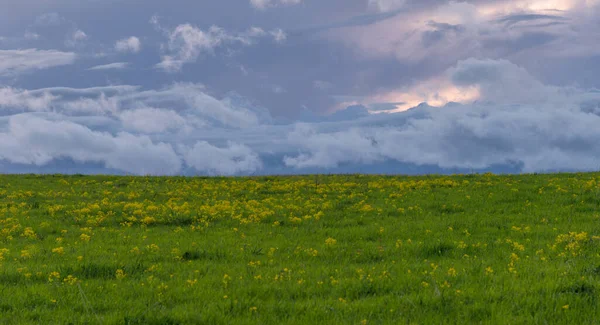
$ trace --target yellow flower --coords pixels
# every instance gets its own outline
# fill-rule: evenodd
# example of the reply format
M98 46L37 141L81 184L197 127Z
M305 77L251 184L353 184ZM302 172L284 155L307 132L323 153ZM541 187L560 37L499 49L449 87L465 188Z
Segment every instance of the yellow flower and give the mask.
M55 271L54 271L49 274L48 279L49 282L53 282L55 280L60 278L60 273Z
M91 238L92 237L84 233L83 232L80 236L80 240L83 242L89 242Z
M23 232L21 235L21 236L26 237L30 239L37 239L37 236L33 229L31 227L27 227Z
M63 282L67 284L72 285L76 284L78 280L77 278L71 275L69 275L65 278L64 278Z
M148 225L152 224L156 222L156 219L152 217L146 216L148 217L144 217L141 221L143 224Z
M457 275L457 271L453 268L449 268L447 273L448 273L449 276L455 277Z
M300 224L302 221L302 219L297 217L290 217L289 220L292 224Z
M563 306L562 305L562 309L567 310L565 309L569 309L569 305L568 304Z
M338 241L333 238L330 237L325 240L325 244L330 247L336 245L337 242Z
M117 269L115 273L115 276L117 280L121 280L125 278L126 276L126 275L122 269Z
M491 266L488 266L485 270L486 275L490 275L493 274L494 271Z
M52 253L57 253L55 254L63 255L64 253L64 248L62 247L52 248Z

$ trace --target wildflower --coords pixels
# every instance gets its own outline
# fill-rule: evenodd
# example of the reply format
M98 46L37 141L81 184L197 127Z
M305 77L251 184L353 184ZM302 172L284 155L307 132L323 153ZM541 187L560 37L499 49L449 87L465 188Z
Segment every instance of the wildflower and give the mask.
M325 240L325 244L330 247L335 245L337 242L338 241L333 238L330 237Z
M562 309L566 310L569 309L569 305L567 304L563 306L562 305Z
M63 282L67 284L72 285L76 284L78 280L77 278L71 275L68 275L67 277L63 279Z
M427 282L424 281L420 284L425 288L429 287L430 284Z
M91 238L92 237L84 233L82 233L79 238L83 242L89 242Z
M50 273L48 277L48 281L50 282L54 282L55 280L60 278L60 273L55 271L54 271Z
M115 276L117 280L121 280L125 278L126 276L126 275L122 269L117 269L115 273Z
M227 288L230 281L231 281L231 277L227 274L224 274L223 279L222 281L225 287L226 288Z
M52 248L52 253L57 253L55 254L63 255L64 253L64 248L62 247Z
M156 222L156 219L152 217L146 216L148 217L144 217L141 221L144 225L150 225Z
M453 268L449 268L447 274L448 272L448 275L452 277L456 277L457 273L457 271Z
M491 266L488 266L485 270L485 274L488 275L494 274L493 273L494 271Z
M151 244L146 247L146 248L151 251L156 252L160 250L159 246L155 244Z
M0 251L0 261L3 261L4 259L4 254L8 254L9 253L9 249L5 248L1 248Z
M292 224L300 224L302 221L302 219L297 217L290 217L289 220Z
M27 227L20 236L25 237L31 239L37 239L37 236L35 232L31 227Z

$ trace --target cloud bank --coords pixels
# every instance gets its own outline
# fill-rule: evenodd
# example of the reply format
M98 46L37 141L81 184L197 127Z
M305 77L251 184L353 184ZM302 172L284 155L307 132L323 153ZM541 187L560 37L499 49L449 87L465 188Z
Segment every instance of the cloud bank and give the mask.
M316 117L310 122L287 122L275 119L268 112L233 92L221 99L209 95L201 84L174 84L166 88L145 90L134 86L118 86L86 89L54 88L31 90L0 88L0 160L13 164L39 166L63 159L69 159L76 162L101 164L104 168L132 174L181 174L234 175L269 173L275 171L333 171L344 166L361 166L363 171L379 171L368 167L389 163L434 166L444 169L484 169L499 165L514 166L524 172L559 170L592 170L597 168L600 157L600 131L595 127L600 121L600 91L550 86L539 82L524 69L506 60L463 60L445 72L446 81L461 89L476 88L481 98L470 104L451 104L436 108L425 104L399 113L364 114L360 109L349 108L348 114L338 113L334 116Z
M25 49L27 50L0 50L0 76L15 75L48 68L72 64L76 58L76 54L72 52L64 52L53 50Z

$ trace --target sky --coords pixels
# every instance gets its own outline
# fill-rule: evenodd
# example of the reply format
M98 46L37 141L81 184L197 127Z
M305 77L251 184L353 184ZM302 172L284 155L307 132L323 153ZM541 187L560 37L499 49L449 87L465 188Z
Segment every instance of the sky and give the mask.
M440 174L477 172L520 173L568 171L595 171L600 167L600 0L480 0L464 1L426 0L203 0L0 0L0 121L0 173L70 173L140 175L250 175L326 173Z

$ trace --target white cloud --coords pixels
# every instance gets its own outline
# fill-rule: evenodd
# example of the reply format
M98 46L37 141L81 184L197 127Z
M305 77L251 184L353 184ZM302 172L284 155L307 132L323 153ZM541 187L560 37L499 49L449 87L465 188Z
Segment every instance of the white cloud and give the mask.
M112 170L141 174L204 173L214 175L226 175L315 170L334 172L346 166L361 166L361 171L374 171L368 167L373 164L431 165L446 168L486 168L491 166L517 164L522 171L575 170L594 170L600 158L600 130L596 127L600 122L600 92L546 85L533 78L525 69L505 60L482 60L470 59L459 62L441 77L438 85L451 86L460 91L475 89L478 96L476 102L435 107L424 105L401 113L365 115L365 108L358 107L328 118L302 124L274 123L267 112L253 106L241 96L233 94L219 99L209 95L201 84L175 84L162 89L143 89L131 86L110 86L85 89L53 88L30 90L0 87L0 161L34 167L69 158L79 164L98 163Z
M597 1L562 0L552 1L519 1L440 2L436 4L418 6L406 4L407 10L399 11L393 16L364 25L341 28L328 32L325 37L340 41L356 51L361 56L367 59L377 59L394 57L405 64L416 64L424 62L430 62L446 68L458 61L472 57L497 59L502 58L517 62L519 59L592 56L600 54L600 34L597 27L600 8ZM391 11L402 7L404 1L386 0L371 0L370 5L378 11Z
M119 133L115 136L105 133L93 131L81 125L64 121L51 121L30 116L17 115L10 118L8 132L0 133L0 159L13 163L40 165L44 165L56 159L68 158L80 163L91 162L99 162L104 163L106 167L137 174L174 174L179 172L181 167L181 161L169 144L161 143L153 143L150 138L143 136L137 136L125 133Z
M187 165L199 171L207 172L212 175L233 175L241 173L252 173L262 169L262 163L257 154L252 151L249 147L235 143L228 143L228 147L220 148L212 145L205 141L199 141L183 155Z
M128 67L129 63L125 62L115 62L117 63L112 63L108 64L95 66L88 69L89 70L110 70L114 69L119 70L124 69Z
M281 6L296 5L302 3L302 0L250 0L250 4L255 8L262 10L266 9L267 8Z
M17 89L8 87L9 88L0 88L0 113L6 110L13 111L47 111L52 102L59 97L54 95L47 91L33 93L26 90Z
M71 33L70 33L65 41L65 45L69 47L74 47L78 45L80 43L88 39L88 35L83 31L79 29L78 29Z
M388 11L400 8L404 6L406 2L406 0L368 0L368 6L382 12Z
M217 26L213 26L205 31L198 28L190 24L183 24L178 26L173 30L167 32L168 40L167 49L168 54L163 56L161 62L156 66L169 72L175 72L180 71L184 64L195 62L200 57L204 55L213 55L216 49L228 45L232 45L236 44L248 46L254 44L258 38L264 37L268 34L261 28L253 27L244 32L236 34L230 33ZM281 31L276 30L269 33L276 41L281 42L285 39L285 34Z
M305 152L295 157L285 156L284 161L285 165L290 167L301 168L311 167L330 168L338 167L340 163L370 164L379 161L383 160L384 156L379 151L379 149L373 146L373 140L361 130L354 129L346 131L329 133L318 133L308 125L299 125L296 130L290 133L288 137L289 144Z
M136 37L133 36L131 37L119 40L115 43L115 48L117 51L127 53L125 52L138 53L141 49L141 41Z
M281 29L274 29L276 30L272 30L270 33L273 37L274 40L278 43L282 43L286 41L287 39L287 34Z
M221 28L214 26L205 32L189 24L184 24L176 27L169 35L168 49L173 54L164 56L162 61L158 66L167 71L179 71L185 63L193 62L202 54L209 54L213 52L214 48L219 46L224 42L229 40L230 36Z
M70 52L64 52L53 50L26 49L24 50L0 50L0 76L5 75L16 75L36 70L45 69L57 66L68 65L74 63L77 54Z
M186 123L185 119L175 112L170 110L151 108L142 108L140 109L135 109L123 111L119 114L119 118L127 129L129 129L144 133L162 133L169 130L172 130L184 127Z
M455 104L440 108L425 105L405 112L394 114L382 114L341 124L306 125L289 134L288 140L293 148L299 148L296 155L288 154L284 160L287 166L298 168L316 167L321 168L334 168L344 164L368 164L373 162L392 161L417 165L433 165L445 168L485 168L495 165L520 164L525 172L556 170L595 170L600 156L600 131L592 126L600 122L600 91L587 92L573 88L561 88L541 84L523 69L507 61L481 60L470 59L459 63L446 74L450 82L459 88L477 87L480 92L479 102L462 105Z
M39 34L28 31L24 34L24 38L27 40L36 40L40 39L41 36Z

